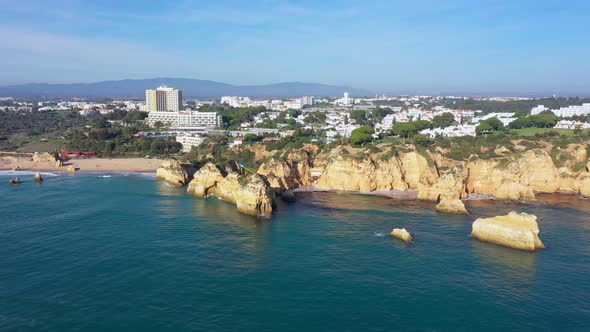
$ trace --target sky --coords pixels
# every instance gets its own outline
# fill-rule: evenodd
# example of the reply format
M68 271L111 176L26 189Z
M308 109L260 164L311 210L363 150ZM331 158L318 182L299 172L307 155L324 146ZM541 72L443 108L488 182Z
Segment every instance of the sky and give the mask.
M334 0L162 1L0 0L0 85L36 82L58 83L89 82L135 78L175 77L204 79L243 85L298 81L352 86L380 93L403 93L430 94L455 92L528 94L590 95L590 0L454 0L370 1Z

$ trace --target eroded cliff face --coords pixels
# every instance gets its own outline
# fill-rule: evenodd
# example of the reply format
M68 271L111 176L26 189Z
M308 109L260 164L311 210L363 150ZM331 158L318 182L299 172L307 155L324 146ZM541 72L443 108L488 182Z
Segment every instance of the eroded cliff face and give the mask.
M421 183L434 182L437 175L436 168L427 161L425 157L413 151L397 154L386 160L369 158L359 160L353 157L345 156L339 156L329 160L325 167L324 171L316 182L312 184L314 188L322 190L336 190L368 192L378 190L395 190L418 189Z
M366 155L362 158L344 153L342 148L329 151L314 164L310 159L304 164L299 160L297 165L306 165L294 171L294 164L288 161L271 160L261 166L259 173L269 176L273 188L290 189L307 186L319 190L334 190L364 192L414 189L418 191L417 198L434 201L464 199L471 195L484 195L498 199L509 200L535 200L535 193L550 193L559 192L578 193L590 197L590 176L588 171L586 147L582 145L571 145L559 151L558 157L563 159L563 165L557 167L550 153L542 149L536 149L492 159L480 159L473 157L468 161L458 161L447 158L440 151L421 154L415 151L397 152L385 159L380 155ZM315 180L311 178L308 171L313 167L317 168L324 170Z
M271 187L272 188L279 191L284 191L307 186L311 184L310 169L310 163L306 155L306 157L302 159L289 159L291 160L277 159L273 158L261 165L257 172L259 174L265 176L268 180Z
M270 185L266 177L258 174L245 174L243 170L238 167L234 164L229 164L224 171L212 163L208 163L198 170L194 175L188 186L187 191L198 197L202 198L210 195L214 195L237 206L238 211L242 213L257 216L265 216L272 214L272 208L273 198Z
M162 179L171 184L178 186L182 186L189 182L192 177L195 171L192 165L184 164L176 160L165 160L161 165L156 172L156 177Z

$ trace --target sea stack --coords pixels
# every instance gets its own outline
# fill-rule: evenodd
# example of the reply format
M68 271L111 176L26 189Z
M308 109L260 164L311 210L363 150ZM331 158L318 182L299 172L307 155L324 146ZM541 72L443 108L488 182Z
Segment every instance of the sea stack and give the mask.
M465 214L465 215L469 214L465 207L464 203L459 199L458 198L454 199L452 199L442 198L439 203L435 207L437 211L452 214Z
M518 213L513 211L507 215L488 218L479 218L473 223L471 236L481 241L489 242L515 249L530 251L534 251L545 247L539 237L539 230L536 216L524 213Z
M42 182L43 180L43 179L42 175L38 172L37 171L34 175L34 180L37 182Z
M258 174L246 174L245 171L234 162L229 162L225 169L221 169L214 164L208 163L197 171L188 186L187 192L201 198L205 197L209 195L214 195L237 206L238 211L245 214L256 216L271 216L274 196L271 191L270 185L266 177Z
M407 243L413 242L412 241L413 239L409 232L404 228L400 229L398 228L394 228L390 234L390 235L395 237Z

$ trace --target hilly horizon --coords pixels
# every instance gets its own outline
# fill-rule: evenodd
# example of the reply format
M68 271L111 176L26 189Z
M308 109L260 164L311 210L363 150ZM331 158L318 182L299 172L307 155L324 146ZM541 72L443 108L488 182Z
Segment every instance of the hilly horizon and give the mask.
M22 97L78 97L95 98L118 97L131 97L144 98L146 89L151 89L161 85L167 85L182 90L184 98L217 98L227 95L236 95L256 97L294 97L308 95L319 97L332 96L340 96L346 91L352 96L360 97L373 94L367 90L350 87L317 83L293 82L286 82L257 85L234 85L216 81L184 78L151 78L149 79L130 79L103 81L88 83L34 83L0 86L0 96Z

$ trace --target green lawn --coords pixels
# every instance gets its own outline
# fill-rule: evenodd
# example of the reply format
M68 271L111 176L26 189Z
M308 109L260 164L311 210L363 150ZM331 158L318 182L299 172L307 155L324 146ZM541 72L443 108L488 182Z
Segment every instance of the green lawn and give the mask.
M521 136L533 136L538 133L544 133L552 131L557 132L561 135L562 134L568 136L573 136L574 134L574 130L572 129L565 129L545 128L525 128L521 129L513 129L509 131L515 133L516 133ZM584 129L583 132L586 133L590 131L590 129Z
M22 146L17 149L18 152L24 152L28 153L37 152L51 152L60 151L63 147L64 143L63 140L57 139L50 139L45 141L41 140L34 141L26 144Z

